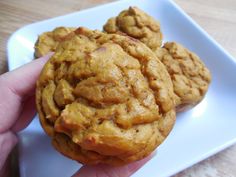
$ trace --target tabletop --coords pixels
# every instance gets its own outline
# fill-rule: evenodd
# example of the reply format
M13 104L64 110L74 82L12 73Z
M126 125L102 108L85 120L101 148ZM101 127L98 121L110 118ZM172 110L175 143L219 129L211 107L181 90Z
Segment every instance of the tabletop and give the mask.
M114 1L115 0L85 0L87 1L79 0L57 0L53 1L47 0L34 1L30 0L0 0L0 26L1 24L0 33L0 74L1 74L7 71L7 65L6 46L8 38L14 31L23 26L30 23L62 15L83 9ZM219 43L233 56L236 58L236 4L236 0L175 0L176 3L189 15ZM236 176L236 171L235 167L236 161L236 144L219 153L175 175L175 177L217 177L231 177Z

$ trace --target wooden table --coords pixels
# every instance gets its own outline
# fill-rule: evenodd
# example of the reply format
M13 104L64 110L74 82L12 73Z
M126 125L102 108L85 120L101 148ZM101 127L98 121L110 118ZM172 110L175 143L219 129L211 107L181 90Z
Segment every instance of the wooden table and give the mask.
M89 0L85 1L79 0L60 0L52 1L42 0L38 1L26 0L0 0L0 26L1 24L0 33L0 74L7 71L6 50L6 46L7 40L12 33L19 28L27 24L41 20L73 12L82 9L110 2L115 0ZM227 50L236 58L236 5L236 0L231 0L175 0L183 9ZM177 174L176 177L191 176L202 177L206 176L213 177L229 177L236 176L236 170L235 166L236 162L236 144L220 153L217 154Z

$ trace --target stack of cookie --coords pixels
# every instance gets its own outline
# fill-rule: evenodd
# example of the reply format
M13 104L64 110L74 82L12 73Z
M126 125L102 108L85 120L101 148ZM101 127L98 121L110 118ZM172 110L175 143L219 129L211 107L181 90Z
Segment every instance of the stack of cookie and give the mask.
M35 45L35 56L40 57L51 51L55 52L44 67L37 82L36 97L36 102L41 124L47 134L51 137L54 147L63 154L84 164L95 164L102 163L114 165L123 165L146 157L160 145L169 134L175 122L176 112L182 111L192 107L201 101L206 93L211 79L210 73L198 56L176 42L167 42L162 47L162 35L159 23L147 14L136 7L131 7L127 10L123 10L117 17L109 19L104 26L104 32L96 30L90 30L84 27L76 28L59 27L51 32L47 32L40 35Z

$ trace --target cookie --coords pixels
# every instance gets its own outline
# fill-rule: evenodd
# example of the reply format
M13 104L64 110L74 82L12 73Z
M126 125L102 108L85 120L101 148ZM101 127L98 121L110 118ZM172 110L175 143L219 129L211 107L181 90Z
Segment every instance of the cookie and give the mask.
M174 92L176 96L176 110L179 112L190 108L199 103L204 97L208 89L208 87L211 81L211 75L208 69L196 54L190 51L181 45L175 42L166 42L164 46L156 51L156 54L165 66L170 74L173 84L174 88Z
M117 17L110 18L106 23L103 28L105 32L110 33L120 33L118 32L124 33L145 43L150 49L155 50L161 46L162 44L162 34L160 28L160 24L155 19L136 7L131 7L127 10L125 10L120 13Z
M173 86L169 75L165 67L160 61L156 59L156 55L145 45L139 41L129 37L115 34L108 34L98 31L94 31L84 28L78 28L69 38L59 44L54 54L49 60L44 67L37 82L36 91L36 102L41 124L45 131L52 139L52 143L56 149L69 158L76 160L84 164L96 164L101 163L113 165L123 165L143 158L147 156L159 145L163 142L173 127L175 120L174 98Z
M64 40L67 35L76 29L77 28L67 27L58 27L53 30L53 31L42 33L44 34L39 35L37 42L35 44L35 54L34 52L35 58L38 58L43 56L50 52L56 51L55 50L56 48L59 43Z

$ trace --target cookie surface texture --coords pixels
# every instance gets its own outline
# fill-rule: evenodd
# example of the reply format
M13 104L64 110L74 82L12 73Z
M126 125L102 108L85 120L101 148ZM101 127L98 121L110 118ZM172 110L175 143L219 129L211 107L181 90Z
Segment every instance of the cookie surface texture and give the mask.
M63 27L58 27L53 30L53 31L42 33L44 34L39 35L37 42L35 44L35 54L34 52L35 58L38 58L43 56L50 52L54 52L56 48L61 41L65 40L65 37L70 33L76 29L77 28Z
M162 34L160 28L160 24L155 19L144 12L140 9L136 7L131 7L127 10L125 10L120 13L117 17L110 18L106 23L103 28L107 33L119 33L119 32L127 34L127 35L132 37L141 41L154 51L162 45Z
M211 75L208 69L200 59L198 56L181 45L175 42L168 42L164 44L163 48L158 49L156 52L157 57L159 58L166 67L171 77L173 84L176 97L176 110L179 112L190 108L194 106L200 102L204 97L208 89L208 87L211 81Z
M147 47L139 41L129 37L115 34L108 34L83 28L78 28L70 38L60 43L54 54L46 64L43 69L37 82L36 95L36 102L41 124L47 134L52 138L52 142L55 148L67 157L78 161L84 164L94 164L103 163L113 165L123 165L143 158L150 154L155 148L163 142L173 127L175 120L174 98L173 86L169 75L163 64L157 59L155 54Z

